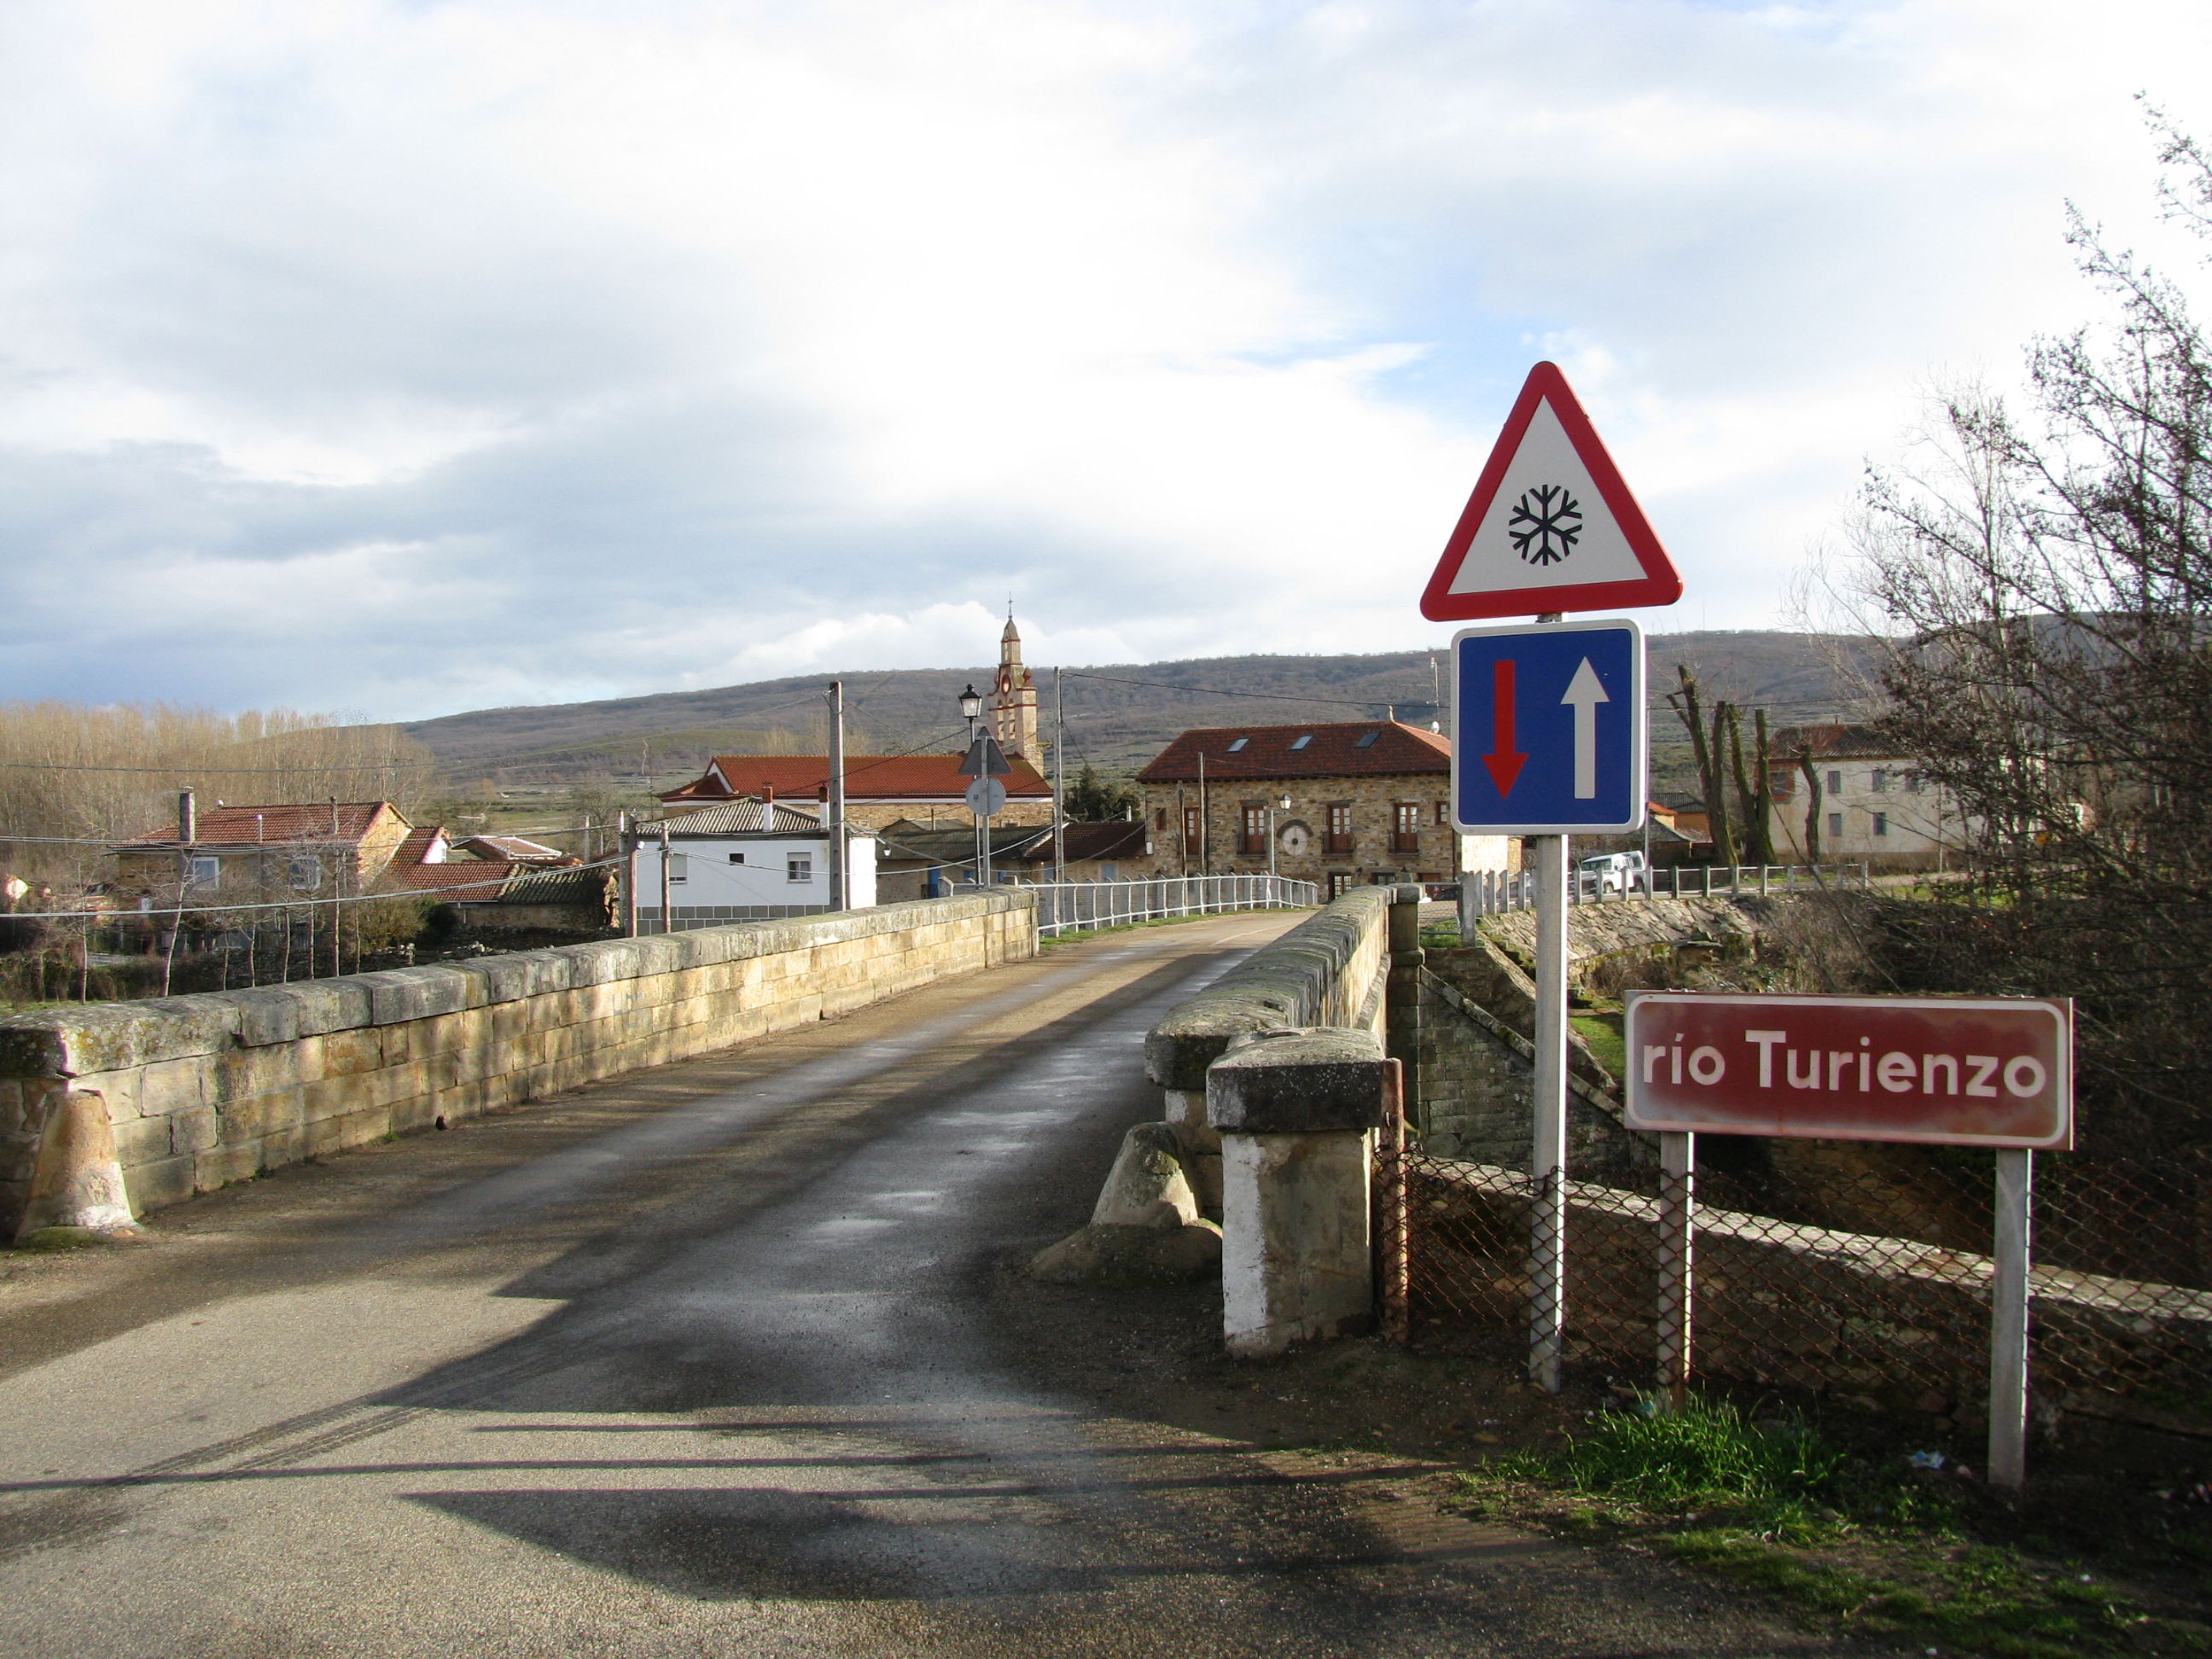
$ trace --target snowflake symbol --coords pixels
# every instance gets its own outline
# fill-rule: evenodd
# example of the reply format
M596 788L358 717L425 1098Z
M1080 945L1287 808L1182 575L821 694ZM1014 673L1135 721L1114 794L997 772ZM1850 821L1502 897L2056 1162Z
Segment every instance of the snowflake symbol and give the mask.
M1527 562L1541 566L1561 562L1571 554L1582 532L1582 513L1576 501L1563 486L1536 486L1522 493L1509 520L1508 533L1517 553Z

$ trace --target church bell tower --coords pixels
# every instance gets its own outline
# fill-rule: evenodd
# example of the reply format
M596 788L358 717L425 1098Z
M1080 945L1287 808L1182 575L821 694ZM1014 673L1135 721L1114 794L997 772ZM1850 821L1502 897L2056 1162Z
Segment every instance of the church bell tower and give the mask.
M1009 757L1021 757L1036 767L1042 761L1038 747L1037 696L1031 673L1022 663L1020 638L1011 611L1001 636L1001 655L988 708L993 736Z

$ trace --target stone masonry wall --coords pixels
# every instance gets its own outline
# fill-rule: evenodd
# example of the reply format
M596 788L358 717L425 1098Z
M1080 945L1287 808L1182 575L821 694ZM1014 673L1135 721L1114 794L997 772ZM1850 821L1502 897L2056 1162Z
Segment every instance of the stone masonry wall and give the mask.
M1450 879L1457 874L1457 836L1449 824L1437 823L1437 809L1449 799L1448 773L1209 783L1204 805L1207 824L1204 860L1194 852L1185 863L1180 836L1183 807L1200 805L1196 784L1146 784L1144 819L1152 850L1145 869L1154 876L1206 873L1265 873L1269 866L1267 852L1242 853L1243 808L1247 800L1263 806L1288 794L1293 805L1275 813L1278 875L1327 884L1331 873L1349 876L1355 884ZM1346 854L1326 854L1327 804L1348 802L1352 807L1353 848ZM1395 805L1401 802L1416 803L1422 808L1418 851L1392 850ZM1281 842L1292 825L1304 830L1304 849L1294 855Z
M105 1098L134 1209L143 1212L282 1165L505 1106L630 1070L670 1062L850 1011L934 980L1034 955L1034 908L1018 890L814 917L600 942L279 987L40 1012L0 1020L0 1238L10 1235L21 1213L44 1127L66 1092L96 1092Z

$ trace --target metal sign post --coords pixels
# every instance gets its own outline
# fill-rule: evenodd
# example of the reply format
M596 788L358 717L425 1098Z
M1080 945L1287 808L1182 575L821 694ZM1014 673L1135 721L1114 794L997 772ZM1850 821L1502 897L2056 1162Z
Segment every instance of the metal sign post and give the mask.
M1689 1367L1693 1280L1690 1150L1698 1130L1778 1137L1988 1146L1996 1150L1990 1304L1988 1472L1991 1485L2016 1492L2024 1484L2028 1385L2033 1160L2035 1150L2070 1150L2074 1138L2072 1005L2064 1000L1823 996L1631 992L1627 1012L1626 1124L1660 1134L1668 1179L1660 1221L1659 1380L1676 1397Z
M1434 621L1537 615L1537 626L1465 629L1453 641L1453 821L1458 832L1531 837L1537 856L1538 936L1531 1166L1531 1379L1551 1392L1560 1389L1565 1312L1564 1288L1568 1036L1566 931L1572 834L1632 833L1645 822L1646 702L1642 632L1628 620L1563 624L1565 611L1674 603L1682 582L1559 369L1540 362L1528 377L1421 599L1422 615ZM1462 885L1462 928L1474 912Z
M1531 1380L1550 1393L1559 1391L1564 1345L1567 1090L1567 836L1537 836L1537 946L1531 1171L1534 1181L1531 1237L1531 1338L1528 1365Z
M976 847L975 865L978 885L988 889L990 884L989 820L1006 806L1006 789L997 780L1012 774L1013 769L996 740L987 732L975 736L958 773L973 780L965 793L964 800L976 821Z
M1515 834L1530 838L1536 855L1537 946L1532 1100L1529 1374L1547 1391L1560 1389L1565 1312L1564 1279L1568 1083L1568 948L1571 834L1632 831L1644 816L1647 738L1642 631L1628 619L1567 623L1553 613L1534 624L1464 629L1454 641L1455 720L1452 787L1454 824L1462 833Z

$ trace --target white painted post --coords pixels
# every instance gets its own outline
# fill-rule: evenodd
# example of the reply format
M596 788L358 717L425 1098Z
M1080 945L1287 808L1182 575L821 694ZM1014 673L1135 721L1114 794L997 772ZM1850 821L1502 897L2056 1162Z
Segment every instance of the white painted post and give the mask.
M2024 1486L2028 1372L2028 1334L2033 1152L2021 1149L1999 1149L1996 1154L1996 1195L1991 1296L1990 1364L1987 1471L1990 1485L2016 1492Z
M1657 1255L1657 1381L1667 1399L1668 1411L1678 1415L1685 1409L1692 1365L1695 1205L1694 1187L1694 1134L1672 1132L1661 1133L1662 1180Z
M1530 1380L1551 1393L1560 1390L1563 1347L1567 1053L1567 932L1569 838L1563 836L1535 836L1538 849L1536 1002L1534 1042L1531 1249Z

